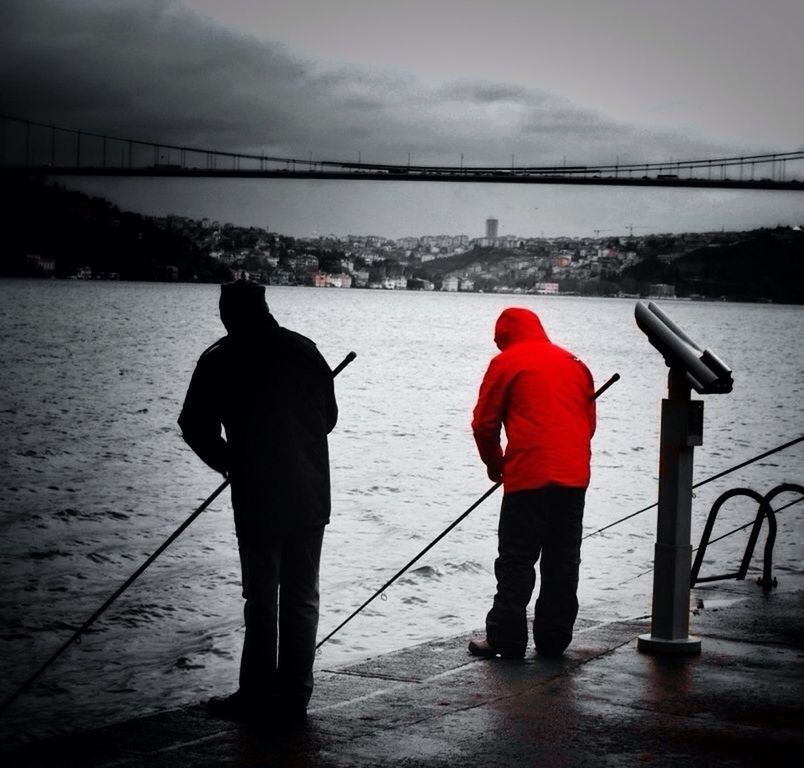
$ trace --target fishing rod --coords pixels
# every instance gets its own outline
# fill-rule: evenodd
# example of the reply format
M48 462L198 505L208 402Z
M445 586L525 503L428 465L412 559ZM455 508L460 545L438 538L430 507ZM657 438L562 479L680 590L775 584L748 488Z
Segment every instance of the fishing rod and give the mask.
M755 525L756 521L752 520L747 523L731 530L714 539L710 539L707 546L715 543ZM779 513L791 507L804 501L804 495L781 506L774 510L770 510L774 516L778 517ZM617 585L621 586L653 572L653 568L650 568L624 580ZM691 548L691 553L696 553L700 547Z
M458 525L476 508L501 486L503 482L497 482L492 486L455 520L383 585L319 642L315 645L317 650L348 623L401 576L414 564ZM592 398L594 401L620 378L619 373L614 373L594 394Z
M783 444L742 462L696 483L691 486L693 490L756 462L788 448L800 442L804 441L804 434ZM614 521L598 529L583 536L584 540L589 537L597 535L619 524L654 508L658 506L658 501Z
M17 689L0 707L0 715L47 670L67 649L73 642L80 642L80 638L89 628L138 578L192 523L226 488L231 483L227 477L212 493L165 541L71 636L31 675L20 685ZM332 372L333 379L348 365L356 358L356 353L351 350Z

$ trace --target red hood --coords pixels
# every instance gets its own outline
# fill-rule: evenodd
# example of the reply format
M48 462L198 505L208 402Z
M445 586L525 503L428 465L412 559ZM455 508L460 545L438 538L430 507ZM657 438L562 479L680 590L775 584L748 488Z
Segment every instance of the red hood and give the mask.
M550 342L538 316L530 310L522 308L507 308L502 312L497 321L495 328L494 340L499 349L503 350L515 343L528 342Z

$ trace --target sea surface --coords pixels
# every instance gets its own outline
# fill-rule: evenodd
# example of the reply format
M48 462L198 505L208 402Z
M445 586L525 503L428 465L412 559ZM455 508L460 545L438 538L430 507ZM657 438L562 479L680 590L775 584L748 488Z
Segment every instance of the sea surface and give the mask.
M0 580L0 699L5 700L222 482L182 443L176 421L195 362L202 351L224 333L217 315L218 286L103 282L0 280ZM506 306L526 306L539 313L551 339L583 358L599 386L617 371L623 377L600 398L585 526L587 535L656 501L660 402L666 394L667 368L633 321L635 300L268 287L267 299L279 322L312 338L333 368L352 349L358 356L335 380L341 418L331 438L333 512L321 562L321 638L428 544L490 487L468 428L479 382L493 353L494 320ZM239 567L227 490L100 619L79 645L72 645L0 721L0 743L95 726L229 692L236 684L242 625ZM804 434L804 307L662 300L659 305L702 345L715 351L735 372L732 394L705 396L704 444L694 453L696 482ZM481 628L494 590L498 491L320 649L317 669L331 668L401 647ZM606 621L650 614L655 510L649 510L584 541L580 592L582 621ZM693 503L693 546L716 497L732 487L749 487L763 493L783 482L804 483L804 442L697 489ZM773 568L783 589L785 571L799 568L803 556L804 503L781 512ZM744 530L710 547L704 572L735 570L749 534ZM738 498L723 508L715 537L752 520L756 505ZM761 567L759 551L749 574L754 579ZM796 500L786 493L775 506Z

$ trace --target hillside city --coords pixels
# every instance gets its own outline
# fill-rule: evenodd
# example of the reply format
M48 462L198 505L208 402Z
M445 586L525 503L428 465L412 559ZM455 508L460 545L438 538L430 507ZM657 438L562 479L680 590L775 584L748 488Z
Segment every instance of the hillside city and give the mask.
M199 222L171 217L166 223L190 236L214 258L228 265L235 275L276 285L309 285L317 287L461 291L558 293L562 282L593 280L607 274L616 275L637 261L636 241L615 239L522 238L498 235L498 219L487 218L485 235L477 238L461 235L410 236L394 240L380 236L352 235L344 237L286 238L253 228L245 230L205 220Z
M3 211L5 230L10 233L0 253L0 272L5 275L71 278L219 282L241 277L269 285L462 292L725 298L737 300L804 303L804 233L799 226L748 231L665 234L643 234L628 226L626 235L597 230L594 237L521 237L501 233L503 222L491 217L478 223L479 236L441 234L392 238L375 235L289 237L265 227L245 226L173 215L153 217L120 210L107 201L53 185L32 184L10 190L10 205Z
M661 297L675 297L677 288L673 284L640 280L638 266L646 260L669 265L683 255L701 249L716 249L739 240L745 233L719 232L640 236L631 230L627 236L604 237L598 230L595 237L524 238L499 234L500 222L495 218L486 219L484 236L446 235L409 236L397 239L365 235L290 238L255 227L243 228L204 219L199 221L173 216L165 218L164 225L193 240L201 249L231 270L232 275L273 285L304 285L318 287L406 290L556 294L562 293L630 296L644 294Z

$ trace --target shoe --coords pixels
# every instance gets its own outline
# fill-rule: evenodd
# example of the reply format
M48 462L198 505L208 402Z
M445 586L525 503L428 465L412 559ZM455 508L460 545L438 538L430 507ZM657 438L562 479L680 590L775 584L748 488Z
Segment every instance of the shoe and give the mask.
M477 640L472 639L469 643L468 648L470 654L483 658L494 658L498 656L504 659L523 659L525 655L525 650L517 651L506 650L502 651L495 648L485 639Z
M236 721L245 719L246 708L244 704L243 698L239 691L228 696L222 697L212 697L204 703L205 709L208 715L215 718Z
M564 654L564 649L537 648L537 655L543 658L561 658Z
M477 640L471 639L468 645L468 649L471 655L486 658L492 658L496 656L496 651L494 651L486 640Z
M256 719L267 713L268 709L248 699L239 690L225 697L213 697L205 702L205 708L208 715L215 718L237 722L245 722Z
M292 726L298 726L304 724L307 718L307 707L300 704L291 704L279 702L275 705L274 712L275 717L285 723Z

